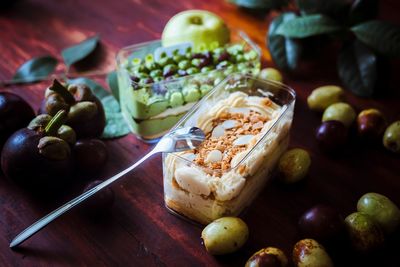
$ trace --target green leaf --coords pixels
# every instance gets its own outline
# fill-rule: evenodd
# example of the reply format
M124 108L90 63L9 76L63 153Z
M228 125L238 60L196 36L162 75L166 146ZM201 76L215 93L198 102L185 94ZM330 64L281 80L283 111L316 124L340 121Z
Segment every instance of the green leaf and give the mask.
M297 0L296 2L299 9L300 9L301 13L307 15L319 13L330 15L337 14L339 10L340 11L347 6L349 6L349 1L347 0Z
M284 22L277 28L276 33L287 37L296 38L303 38L318 35L330 33L340 30L341 28L335 21L324 15L316 14L317 15L312 15L300 17L295 18Z
M102 135L104 139L121 137L129 133L130 131L121 112L119 104L117 100L106 90L99 84L87 78L77 78L68 80L68 83L73 84L81 83L85 84L90 87L93 93L99 98L103 105L105 111L106 119L106 125Z
M125 136L126 135L130 132L128 125L127 125L123 116L122 113L106 113L107 119L107 123L104 130L102 135L101 138L106 139L116 138Z
M288 0L230 0L228 1L238 6L251 9L271 9L278 8L284 6L288 4Z
M121 110L119 104L116 100L112 95L109 95L101 99L101 103L102 102L104 106L105 112L110 113L117 113L121 112Z
M370 96L373 94L377 79L377 57L371 50L362 43L356 40L352 43L344 46L338 57L338 69L339 75L342 81L347 88L356 95L365 97Z
M58 60L50 56L44 56L40 57L34 58L26 62L20 66L13 77L13 81L16 83L28 83L37 81L42 80L49 76L55 70Z
M351 30L361 42L362 42L379 53L389 56L400 57L400 28L386 22L376 21L369 21L355 26L351 28Z
M360 23L364 21L372 19L376 17L378 13L379 7L379 1L377 0L356 0L358 1L354 1L350 9L349 14L349 25L352 25Z
M269 36L274 35L276 35L276 32L279 27L282 23L287 22L296 18L297 18L297 15L295 13L291 12L286 12L288 13L284 13L274 19L270 24L268 31Z
M276 29L284 22L296 18L296 15L293 13L285 13L275 18L271 23L269 27L267 41L269 50L272 57L275 63L280 69L289 70L295 70L302 51L301 44L296 40L279 35L276 34Z
M115 71L111 71L107 76L107 82L111 91L113 95L119 103L119 92L117 72Z
M106 126L102 135L102 138L112 138L121 137L131 132L121 112L120 113L120 108L118 103L116 99L111 95L108 96L103 98L102 97L101 101L104 107L107 121Z
M92 53L95 49L99 41L99 35L98 35L91 37L76 45L63 49L61 53L63 59L65 63L68 67L77 62L85 58Z

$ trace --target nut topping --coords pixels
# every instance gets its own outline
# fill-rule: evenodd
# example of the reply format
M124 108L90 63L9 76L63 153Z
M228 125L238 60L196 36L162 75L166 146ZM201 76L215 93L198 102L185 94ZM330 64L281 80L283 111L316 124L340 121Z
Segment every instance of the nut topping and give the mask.
M192 152L197 156L194 160L195 163L215 171L225 171L231 168L231 160L238 154L253 146L256 142L251 142L262 130L265 124L270 119L258 112L248 108L232 108L227 112L220 113L220 116L212 121L212 125L214 128L206 135L206 139L200 147ZM244 111L242 113L236 111Z

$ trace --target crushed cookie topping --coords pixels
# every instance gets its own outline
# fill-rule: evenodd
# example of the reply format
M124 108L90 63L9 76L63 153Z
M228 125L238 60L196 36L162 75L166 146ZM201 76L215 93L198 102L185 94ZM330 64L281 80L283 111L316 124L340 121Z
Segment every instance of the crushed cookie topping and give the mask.
M214 171L224 171L231 168L231 160L239 153L246 150L250 145L248 141L254 136L260 133L265 123L271 119L253 110L248 113L234 113L224 112L220 114L220 116L212 121L213 130L211 132L207 133L205 141L196 149L192 152L196 155L194 162L199 165L213 170ZM216 150L221 151L222 157L215 151ZM265 103L269 103L271 101L266 98ZM211 159L218 159L216 160L209 160ZM214 130L218 130L215 133Z

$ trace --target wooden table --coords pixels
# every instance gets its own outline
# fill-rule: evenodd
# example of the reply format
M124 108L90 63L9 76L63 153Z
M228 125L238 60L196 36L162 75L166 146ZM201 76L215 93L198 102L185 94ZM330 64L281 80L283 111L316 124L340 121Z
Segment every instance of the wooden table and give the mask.
M201 227L195 226L168 213L164 206L163 195L161 159L157 157L113 186L117 196L115 207L107 219L94 221L85 218L76 212L69 213L25 243L20 249L13 251L8 248L9 241L24 228L61 204L70 197L80 192L80 188L54 201L42 201L27 195L0 174L0 266L238 266L242 266L253 252L265 246L281 247L290 258L292 247L299 239L297 224L298 218L305 210L318 203L328 203L334 206L345 216L355 211L358 198L364 193L373 191L385 194L400 206L400 158L385 151L382 147L354 142L338 158L331 158L319 151L313 134L321 116L308 110L305 99L314 87L327 84L340 84L335 71L335 62L327 58L322 64L312 65L307 75L295 78L285 76L285 82L296 89L298 95L290 147L302 147L310 151L313 161L309 176L304 182L294 186L284 186L276 182L271 182L242 217L250 227L250 237L245 247L235 254L215 258L206 252L200 240ZM159 38L164 25L173 14L186 9L207 9L222 16L232 28L242 28L264 50L263 65L271 65L265 46L265 33L269 22L274 14L259 16L245 12L223 1L162 1L158 0L72 1L21 0L11 9L0 12L0 79L9 79L18 66L32 57L46 54L59 55L62 48L76 43L96 33L100 33L102 40L103 59L102 70L113 69L115 51L127 45ZM132 135L120 139L108 141L109 161L102 172L86 179L104 178L114 174L142 156L150 148ZM373 255L356 255L346 250L337 249L330 252L338 266L399 266L398 245L400 238L395 237L383 251ZM390 90L378 99L360 99L347 93L347 100L359 110L375 106L385 112L390 120L399 119L400 111L398 88L399 80L399 63L394 62L390 83L398 91ZM26 86L14 86L6 88L22 96L37 110L47 82ZM398 2L394 0L381 1L381 16L398 24Z

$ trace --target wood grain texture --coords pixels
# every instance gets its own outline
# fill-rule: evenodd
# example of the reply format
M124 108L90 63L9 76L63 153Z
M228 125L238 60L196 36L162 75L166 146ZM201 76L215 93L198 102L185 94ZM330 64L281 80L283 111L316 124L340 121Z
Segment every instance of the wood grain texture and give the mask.
M242 216L250 228L250 239L243 249L234 254L221 257L210 256L203 247L200 239L201 227L186 222L168 213L164 206L163 195L161 157L154 158L113 186L117 196L115 207L107 219L92 221L74 211L63 217L25 243L20 249L13 251L8 248L9 241L24 228L81 191L80 185L55 200L40 200L26 194L0 174L0 266L243 266L250 255L264 246L276 246L283 249L289 257L294 244L298 241L297 220L303 212L315 204L328 203L336 207L345 216L355 210L358 198L365 193L373 191L385 194L400 206L400 158L389 153L379 146L375 147L353 140L352 145L336 158L331 158L320 152L313 137L321 115L310 112L306 104L306 97L316 86L339 83L335 69L335 62L330 51L326 51L320 62L307 64L307 75L295 77L285 76L285 82L294 88L298 94L290 147L305 147L311 154L313 161L309 177L297 186L284 186L272 181ZM35 0L21 0L12 8L0 12L0 79L9 79L19 65L32 57L48 54L58 57L62 49L97 33L101 35L102 40L103 60L99 70L106 71L113 68L115 52L127 45L159 38L164 25L173 14L186 9L205 9L216 13L226 20L230 27L243 29L263 49L263 66L272 65L266 49L265 35L268 24L276 13L260 16L249 13L223 1L205 0L169 1L153 0L85 1L69 0L57 1ZM86 179L105 178L128 166L151 148L137 139L132 134L120 139L108 141L109 161L101 173L88 177L77 177L82 185ZM400 266L400 259L397 254L399 239L398 235L380 252L370 255L355 255L348 250L344 244L330 251L337 266ZM372 107L380 108L392 120L400 118L400 109L398 93L399 75L399 62L392 62L390 87L383 96L376 99L363 99L347 94L347 99L357 110ZM1 90L10 90L22 96L37 110L48 81L32 85L9 87ZM396 0L381 1L381 16L399 25L398 11L400 6ZM60 64L57 71L62 72L65 68ZM104 83L104 76L99 79Z

